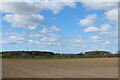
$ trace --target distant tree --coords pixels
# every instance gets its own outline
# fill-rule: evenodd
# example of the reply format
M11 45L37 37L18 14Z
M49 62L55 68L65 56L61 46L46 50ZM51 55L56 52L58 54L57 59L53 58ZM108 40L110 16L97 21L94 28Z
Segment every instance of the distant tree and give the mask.
M76 54L78 55L84 55L82 51L81 53Z

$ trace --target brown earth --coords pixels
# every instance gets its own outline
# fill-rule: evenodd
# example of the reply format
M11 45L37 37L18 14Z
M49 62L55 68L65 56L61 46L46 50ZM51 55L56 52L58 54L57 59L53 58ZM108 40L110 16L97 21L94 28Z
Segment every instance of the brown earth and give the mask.
M3 73L2 77L5 78L117 78L118 76L118 59L116 58L95 58L93 59L66 59L50 60L3 60L3 69L2 73Z

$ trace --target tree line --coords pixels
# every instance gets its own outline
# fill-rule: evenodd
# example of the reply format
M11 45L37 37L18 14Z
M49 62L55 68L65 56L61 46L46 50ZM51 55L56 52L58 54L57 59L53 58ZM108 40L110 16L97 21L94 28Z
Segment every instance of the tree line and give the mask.
M118 53L114 54L111 53L107 51L90 51L83 53L83 52L75 54L66 54L58 53L43 51L4 51L6 52L1 52L2 58L32 58L47 57L59 57L63 58L61 57L72 58L87 58L102 57L119 57L119 54Z

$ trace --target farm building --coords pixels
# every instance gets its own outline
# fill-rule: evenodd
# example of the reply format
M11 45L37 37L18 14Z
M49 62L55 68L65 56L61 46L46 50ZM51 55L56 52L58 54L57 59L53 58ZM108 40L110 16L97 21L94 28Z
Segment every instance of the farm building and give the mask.
M97 55L104 56L111 55L111 53L107 51L89 51L84 53L86 54L84 55L94 55L92 56Z

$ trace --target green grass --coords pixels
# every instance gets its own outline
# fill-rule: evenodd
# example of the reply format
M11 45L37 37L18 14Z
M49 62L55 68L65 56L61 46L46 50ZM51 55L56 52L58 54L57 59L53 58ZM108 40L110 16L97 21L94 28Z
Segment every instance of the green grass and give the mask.
M45 58L1 58L4 60L9 60L7 59L12 60L50 60L63 59L82 59L91 58L92 60L92 57L81 57L77 58L64 57L47 57ZM118 58L116 57L93 57L94 58Z

